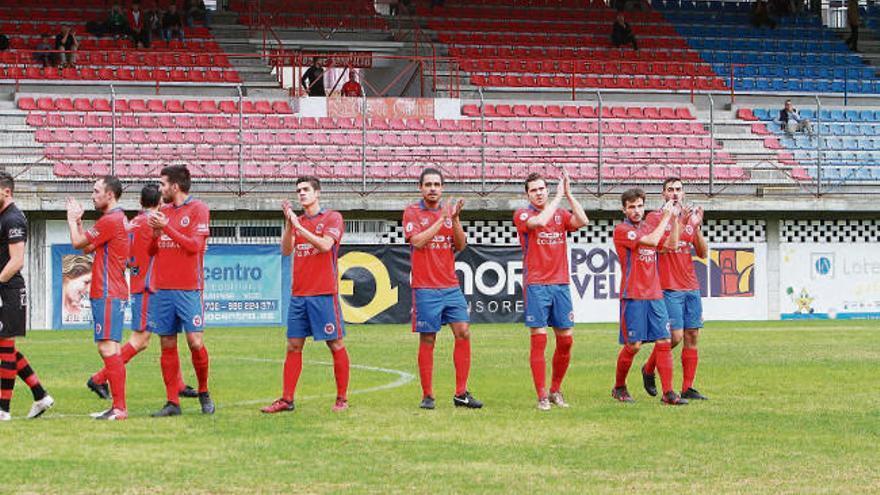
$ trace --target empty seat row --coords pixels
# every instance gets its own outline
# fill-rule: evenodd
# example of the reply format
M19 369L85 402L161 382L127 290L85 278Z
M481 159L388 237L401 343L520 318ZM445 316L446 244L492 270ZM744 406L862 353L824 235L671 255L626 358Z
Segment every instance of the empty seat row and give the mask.
M462 115L476 117L482 114L488 117L540 117L583 118L594 119L598 117L598 107L583 105L519 105L497 104L484 104L482 112L477 104L466 104L462 106ZM638 119L677 120L694 120L695 118L687 107L631 107L607 106L602 108L601 116L605 118Z
M819 120L823 122L853 122L880 123L880 110L866 109L822 109L817 118L816 110L812 108L800 108L799 112L801 116L808 119ZM754 109L746 108L741 108L737 110L737 117L743 120L758 121L756 120L769 121L777 120L781 109L772 109L758 108Z
M470 72L505 72L569 74L605 74L609 75L624 74L641 74L659 76L689 76L693 75L714 77L716 73L711 65L700 63L683 63L671 62L653 63L649 62L571 61L531 60L487 59L461 60L460 69Z
M724 80L716 77L671 77L640 75L614 76L606 77L582 76L573 77L561 76L537 76L491 75L473 74L470 78L470 83L477 86L494 87L523 87L532 88L536 87L555 88L602 88L644 90L711 91L715 90L722 91L729 90Z
M65 80L110 81L157 82L218 83L240 83L241 79L237 71L230 69L203 70L194 68L188 69L144 69L119 68L67 67L62 69L54 67L43 67L33 65L25 67L17 66L0 67L0 79L21 80Z
M115 101L115 111L125 113L176 113L217 114L222 113L235 114L239 113L239 103L231 100L203 100L151 99L147 100L139 99L120 99ZM91 99L87 98L60 98L40 97L35 99L31 97L20 97L17 103L19 108L23 110L98 112L111 112L111 101L104 98ZM293 114L292 109L287 101L283 100L270 101L266 100L244 100L241 107L243 112L247 114Z
M688 49L665 49L637 50L601 47L518 47L496 46L449 46L448 51L450 57L459 58L467 60L484 58L507 59L519 61L534 59L546 64L557 66L565 61L579 60L600 61L634 61L657 62L704 63L698 52Z

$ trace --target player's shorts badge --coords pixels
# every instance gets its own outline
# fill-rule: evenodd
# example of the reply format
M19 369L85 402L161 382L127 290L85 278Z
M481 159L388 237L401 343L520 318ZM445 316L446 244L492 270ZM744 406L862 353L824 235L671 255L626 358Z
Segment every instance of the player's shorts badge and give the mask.
M95 333L98 334L102 332L102 326L100 323L96 323L95 328Z
M201 315L195 315L192 320L193 325L197 327L201 327L203 323L203 321Z
M190 218L187 216L183 216L180 220L180 225L183 227L187 227L190 223Z
M332 323L327 323L324 328L325 333L329 335L333 333L335 330L335 325Z
M572 312L570 312L568 316L570 321L573 322L574 320L574 313Z

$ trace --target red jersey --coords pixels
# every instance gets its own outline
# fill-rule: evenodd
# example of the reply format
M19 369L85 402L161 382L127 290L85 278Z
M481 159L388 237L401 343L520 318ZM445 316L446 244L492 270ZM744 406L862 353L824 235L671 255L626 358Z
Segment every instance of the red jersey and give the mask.
M660 286L665 290L687 291L700 289L693 264L693 260L691 251L696 234L696 228L688 223L682 223L679 236L679 241L677 249L673 251L661 251L659 255ZM645 221L652 225L657 225L662 217L662 212L656 211L649 214Z
M540 285L551 285L566 284L570 282L567 245L567 233L576 230L572 225L572 214L567 210L558 208L546 226L529 230L527 223L529 219L538 215L542 212L530 204L527 208L519 208L514 215L514 220L523 252L524 264L523 280L525 285L535 284Z
M362 95L362 89L360 84L354 81L348 81L342 86L341 90L342 96L349 97L358 97Z
M203 264L209 232L209 211L206 204L190 196L179 207L172 204L163 205L159 210L168 218L168 223L158 238L153 238L150 252L154 257L151 292L159 289L172 290L204 290Z
M334 295L338 293L338 247L344 232L344 224L341 214L334 210L322 210L312 217L305 215L299 216L299 221L304 228L319 237L328 236L334 240L334 244L329 251L322 253L297 232L294 237L294 246L292 262L292 296Z
M639 244L640 240L653 231L653 227L646 222L642 222L638 227L627 220L615 227L613 238L616 251L621 267L622 278L619 292L621 299L634 299L643 300L662 299L663 296L659 280L657 257L658 248Z
M454 258L454 234L453 223L451 219L447 219L432 239L421 248L417 249L410 244L411 258L411 288L447 288L458 287L459 283L455 273ZM418 203L409 206L404 210L403 221L406 242L410 241L411 237L427 229L443 216L442 207L431 209L427 207L423 200Z
M153 230L148 224L149 212L141 212L129 222L129 227L128 231L130 246L128 265L130 276L130 294L142 294L150 284L151 273L153 268L154 257L150 255L150 246L153 240Z
M125 275L126 264L129 253L129 240L127 230L127 219L122 208L115 208L104 213L94 226L85 232L85 236L88 241L95 249L95 256L92 266L92 277L90 291L90 298L97 299L103 298L128 299L129 290Z

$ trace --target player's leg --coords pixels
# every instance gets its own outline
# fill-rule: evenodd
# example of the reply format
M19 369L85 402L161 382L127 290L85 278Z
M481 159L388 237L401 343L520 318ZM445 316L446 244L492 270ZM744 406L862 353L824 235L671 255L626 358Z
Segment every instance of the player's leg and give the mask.
M646 323L645 306L641 300L620 299L620 320L619 342L622 346L617 359L615 377L615 384L611 394L614 399L623 402L634 402L627 388L626 380L635 356L640 350L642 341L644 340Z
M565 284L555 286L548 286L552 291L552 307L550 313L549 323L554 329L556 345L552 361L552 367L551 384L548 397L551 403L560 407L568 407L561 391L561 385L569 366L571 357L571 351L573 344L573 331L574 321L573 306L571 301L569 287Z
M14 388L16 376L15 343L14 338L4 337L0 337L0 420L7 420L11 419L10 410L10 406Z
M453 334L454 340L453 361L455 372L455 393L453 399L453 406L474 409L482 408L483 403L475 398L468 390L468 382L471 364L471 348L468 310L466 301L460 288L455 287L443 290L444 303L441 318L441 324L448 324Z
M539 285L528 285L525 290L525 304L526 308L525 317L526 324L530 329L530 365L535 389L538 400L537 406L538 410L550 410L550 405L546 385L546 365L545 354L547 342L547 328L552 301L548 294L547 286Z
M334 368L334 375L337 388L337 395L332 410L337 413L348 409L347 393L350 376L350 361L344 342L345 330L341 310L338 303L338 297L334 295L321 295L307 298L307 308L312 334L315 340L322 340L326 342L332 356Z
M682 397L687 399L706 400L708 399L693 387L699 361L698 348L698 341L700 330L703 326L702 319L702 310L701 299L699 291L693 291L688 294L685 310L685 319L684 342L681 357L683 374Z
M37 375L30 365L26 357L16 348L15 353L17 375L31 390L34 400L30 411L27 417L31 419L39 417L47 410L53 406L55 401L46 391L42 385Z
M132 318L131 325L132 333L128 342L121 347L120 354L125 365L136 355L146 349L149 342L149 333L146 329L146 314L148 293L142 293L140 294L131 294L129 302ZM87 383L87 387L98 395L101 399L109 399L106 384L107 379L105 367L100 370L92 375Z
M647 317L648 328L646 341L655 341L654 350L656 357L656 368L660 378L663 394L661 401L666 404L673 405L687 405L687 400L681 399L673 389L673 364L671 348L671 338L669 318L664 300L646 300L648 310Z
M419 334L418 364L420 381L423 393L419 408L426 409L435 409L435 403L433 384L433 370L434 352L436 333L440 331L443 302L440 292L435 289L414 289L413 294L414 299L412 318L412 328L414 332Z
M103 298L91 300L94 325L94 337L98 351L103 360L112 401L111 409L94 415L95 419L104 420L123 420L127 418L127 412L125 391L126 379L126 370L120 354L120 347L119 343L122 339L122 332L125 300Z
M166 403L160 410L152 414L153 417L164 417L180 415L178 378L180 374L180 363L178 349L178 335L183 324L177 316L173 299L175 291L159 290L152 296L148 311L148 325L160 339L160 347L161 351L160 364L162 376L166 392Z
M667 311L671 333L671 345L673 348L683 339L684 309L684 304L685 300L683 296L684 292L668 290L664 291L664 302ZM647 393L651 396L656 396L657 394L655 370L657 357L655 346L645 364L641 369L643 380L643 385Z
M305 297L293 296L289 300L287 324L287 343L285 360L283 366L282 387L282 396L271 404L262 408L262 412L269 414L294 410L294 400L297 384L302 371L303 361L302 354L306 337L311 335L306 307Z
M210 362L208 351L203 341L204 323L204 309L202 299L202 291L196 290L189 290L185 291L176 291L175 304L175 310L184 330L191 355L191 360L198 382L198 397L203 414L214 414L215 406L208 389ZM181 376L179 372L175 379L175 385L180 391Z

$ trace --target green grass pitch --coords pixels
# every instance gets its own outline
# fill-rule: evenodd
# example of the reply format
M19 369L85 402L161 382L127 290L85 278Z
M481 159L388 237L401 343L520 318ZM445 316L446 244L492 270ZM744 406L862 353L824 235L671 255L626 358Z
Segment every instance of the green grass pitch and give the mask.
M148 415L164 403L156 340L128 366L129 421L117 423L96 422L86 416L107 406L83 386L100 362L89 332L34 332L18 344L58 404L41 419L23 420L32 400L28 388L18 380L12 407L15 420L0 425L0 493L548 493L880 493L880 393L877 385L880 327L876 322L709 323L703 333L697 388L712 400L678 408L665 407L642 391L638 367L648 355L643 350L630 373L629 386L637 402L629 406L610 399L617 348L615 325L578 325L572 363L564 387L571 409L537 412L529 370L527 331L518 325L474 325L471 391L487 405L481 411L455 410L451 403L453 380L451 333L444 329L435 352L437 411L421 411L416 364L417 338L404 326L349 326L347 343L353 364L349 412L331 413L335 390L327 347L308 342L295 412L266 416L257 409L280 395L284 338L282 329L209 329L205 339L211 356L211 391L219 407L214 417L201 416L196 400L184 399L182 418L152 419ZM186 350L181 360L188 383L195 382ZM676 349L676 386L680 385L680 366Z

